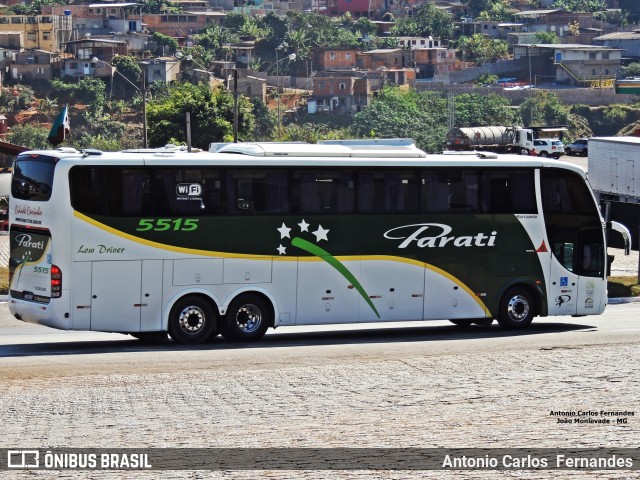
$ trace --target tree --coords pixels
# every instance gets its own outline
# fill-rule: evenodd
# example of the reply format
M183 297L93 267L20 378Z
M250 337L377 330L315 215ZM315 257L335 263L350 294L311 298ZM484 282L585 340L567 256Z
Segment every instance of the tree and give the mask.
M221 87L212 89L208 84L202 83L195 85L188 83L181 83L170 86L168 96L150 101L147 106L148 129L149 143L153 146L159 146L164 145L172 139L176 139L182 142L186 142L185 120L186 112L190 112L192 145L198 148L207 149L210 142L231 141L233 137L233 123L234 119L232 94ZM239 139L243 140L251 135L254 125L254 119L251 105L246 97L240 96L238 100L238 127Z
M252 107L252 112L255 119L254 125L254 130L251 136L252 140L261 141L268 140L272 140L274 131L277 125L277 121L276 114L268 109L267 105L261 99L251 99Z
M447 125L446 112L446 100L441 94L433 92L418 92L412 91L406 92L395 86L385 86L367 109L355 114L351 128L354 135L361 138L392 138L397 137L412 138L418 146L428 152L442 152Z
M626 15L628 19L631 23L635 23L640 21L640 2L637 0L619 0L618 2L621 9L622 13Z
M113 78L114 85L119 89L123 96L131 97L141 90L142 90L142 69L134 57L119 55L113 58L113 64L116 68L116 73Z
M475 34L470 37L461 37L457 42L457 47L464 60L474 62L479 65L486 62L496 62L497 60L504 59L509 57L507 41L492 39L481 34Z
M532 126L567 125L569 118L569 108L563 104L555 93L547 91L537 91L532 97L521 103L520 110L520 115L525 125Z
M455 114L456 124L463 127L478 126L501 125L513 125L519 123L518 116L511 107L511 103L507 98L494 94L485 95L472 93L473 94L463 94L455 96Z
M628 66L622 68L622 74L623 78L638 77L640 77L640 62L634 62L627 65Z
M163 34L159 32L154 32L152 36L152 42L156 43L158 46L156 53L168 54L176 52L179 46L178 41L174 38Z
M50 148L50 144L46 141L49 133L49 129L29 124L19 124L11 127L7 137L9 142L18 145L38 150Z
M606 4L605 0L556 0L554 4L554 8L561 8L570 12L591 12L602 11L606 9Z
M492 0L488 9L481 11L477 18L488 21L507 21L511 20L513 16L514 10L511 5L507 0Z
M414 16L400 19L392 29L391 33L395 36L432 36L447 39L452 37L454 28L451 15L438 8L432 2L418 7Z
M180 11L182 9L176 4L175 4L169 0L145 0L142 2L144 5L143 9L144 13L157 14L161 14Z
M555 32L539 31L535 33L535 42L538 44L553 44L558 43L558 37Z

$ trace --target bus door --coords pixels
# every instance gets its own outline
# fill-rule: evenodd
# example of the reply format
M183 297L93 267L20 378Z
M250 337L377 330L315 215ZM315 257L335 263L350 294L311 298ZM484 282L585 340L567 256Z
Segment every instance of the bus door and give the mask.
M577 313L578 289L579 278L575 271L578 260L578 247L577 236L575 230L560 230L555 232L554 238L550 239L552 254L550 258L549 295L549 315L573 315Z
M76 275L75 282L79 287L74 294L75 316L72 324L74 328L89 328L95 331L132 332L160 330L161 322L162 260L146 260L144 261L117 261L77 262L74 271Z
M541 193L547 236L551 253L548 283L549 295L549 315L600 313L606 284L605 269L604 230L597 206L585 180L577 173L548 168L542 170L540 176Z
M604 277L605 259L602 229L586 229L560 230L556 231L552 243L552 250L550 288L550 309L549 314L594 314L600 312L602 300L602 292L604 288Z

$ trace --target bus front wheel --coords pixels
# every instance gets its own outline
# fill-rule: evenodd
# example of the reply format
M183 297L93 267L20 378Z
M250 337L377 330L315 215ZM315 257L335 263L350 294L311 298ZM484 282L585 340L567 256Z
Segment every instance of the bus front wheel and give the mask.
M169 320L169 335L177 342L183 344L198 344L204 342L216 333L217 316L213 307L207 300L200 296L194 295L190 295L179 300L172 308Z
M224 319L221 323L221 333L227 340L234 341L254 341L260 339L266 332L271 322L271 309L267 302L261 296L254 294L248 293L239 296L231 302Z
M513 287L506 292L500 303L500 308L498 316L498 322L501 327L508 329L517 329L526 327L531 323L535 315L534 303L531 294L523 288L519 287Z

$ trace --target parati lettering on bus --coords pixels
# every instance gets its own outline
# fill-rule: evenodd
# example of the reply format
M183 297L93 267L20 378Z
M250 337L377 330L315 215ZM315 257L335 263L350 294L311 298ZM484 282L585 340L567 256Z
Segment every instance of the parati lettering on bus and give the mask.
M444 224L432 223L425 223L423 224L414 224L397 227L384 233L385 238L393 240L403 240L397 248L406 248L415 242L416 246L420 248L426 248L443 247L450 244L456 247L469 247L473 246L482 247L494 247L497 231L492 231L490 235L479 233L475 235L459 236L446 236L452 231L452 227ZM424 233L432 227L441 230L439 234L429 236Z
M81 245L76 253L83 254L90 254L94 253L103 254L120 254L125 251L125 247L110 247L103 245L99 245L96 247L86 247L83 245Z

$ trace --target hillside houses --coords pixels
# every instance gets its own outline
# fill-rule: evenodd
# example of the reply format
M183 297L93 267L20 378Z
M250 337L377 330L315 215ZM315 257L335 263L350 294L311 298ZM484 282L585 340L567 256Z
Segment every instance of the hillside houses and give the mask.
M539 85L548 82L572 86L609 85L625 58L640 58L640 30L633 32L612 31L612 26L595 21L592 13L574 13L547 6L532 10L529 1L513 1L512 6L519 9L510 22L474 19L468 6L458 1L435 0L396 2L389 0L282 0L247 2L236 0L176 0L172 9L150 14L144 4L134 1L94 1L83 4L42 6L40 15L0 15L0 59L6 67L0 71L0 83L41 84L55 78L76 80L87 77L99 77L110 83L116 72L112 65L116 56L134 56L144 73L145 84L185 79L229 86L230 73L238 72L238 92L264 100L273 88L300 88L309 91L319 110L354 113L366 107L376 90L389 83L409 87L460 83L473 79L468 73L470 65L451 44L452 39L429 36L392 36L394 21L417 12L424 3L431 3L455 22L455 37L478 35L508 42L510 58L502 68L513 76ZM285 54L298 53L296 62L283 68L284 49L279 57L272 44L265 59L265 40L248 35L225 44L202 65L188 53L197 43L197 36L207 26L223 26L226 17L232 12L248 15L283 14L290 10L333 16L349 13L353 22L361 16L372 20L378 37L384 40L384 46L378 46L363 34L360 45L334 48L315 46L303 55L290 45ZM557 43L546 45L536 42L536 32L555 33ZM177 41L178 49L158 43L154 33ZM276 62L282 68L271 69Z

